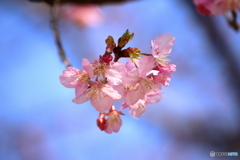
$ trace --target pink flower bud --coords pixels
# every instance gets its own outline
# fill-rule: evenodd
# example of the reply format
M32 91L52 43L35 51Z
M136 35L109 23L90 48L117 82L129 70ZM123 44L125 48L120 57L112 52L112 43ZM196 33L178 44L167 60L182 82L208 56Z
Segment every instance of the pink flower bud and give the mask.
M112 55L108 54L104 54L102 57L102 60L106 63L107 63L111 62L113 58Z
M105 114L104 113L100 113L98 118L97 119L97 124L98 128L102 131L105 130L106 123Z

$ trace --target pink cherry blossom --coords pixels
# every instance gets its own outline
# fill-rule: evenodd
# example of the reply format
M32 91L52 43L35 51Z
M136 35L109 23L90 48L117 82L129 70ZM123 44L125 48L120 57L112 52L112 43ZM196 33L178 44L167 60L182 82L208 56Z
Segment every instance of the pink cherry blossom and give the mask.
M109 117L108 118L106 121L106 125L104 130L105 132L110 134L114 132L118 132L120 129L122 125L122 121L119 115L125 115L119 111L116 111L114 106L112 106L112 108L109 113L105 114Z
M81 104L89 100L94 108L98 111L101 112L105 112L103 111L108 110L111 108L112 104L113 101L121 99L121 95L110 86L106 84L100 83L96 81L95 81L91 83L91 87L89 88L82 94L78 96L74 99L72 101L77 104Z
M219 15L227 12L233 10L240 10L240 1L238 0L195 0L194 2L196 6L199 13L205 15Z
M145 99L140 99L133 105L128 105L127 103L123 103L122 106L123 107L119 110L124 109L129 107L129 111L130 115L131 115L136 118L140 118L140 117L146 110L148 103L156 103L160 101L162 99L161 95L162 94L155 91L151 91L153 92L149 92L145 97Z
M123 108L131 107L129 109L130 116L131 115L136 118L140 118L141 115L146 111L147 103L145 100L141 99L139 99L136 103L132 105L127 105L129 104L125 103L122 104Z
M176 65L168 63L170 61L168 57L172 49L175 38L170 34L163 34L156 38L151 42L152 46L152 54L142 53L140 49L130 47L126 49L123 49L126 43L121 41L128 38L128 42L133 37L133 33L128 32L128 30L119 38L117 46L115 43L113 38L109 35L106 41L107 46L104 54L99 56L100 58L91 63L86 59L82 59L82 70L73 67L69 67L65 69L60 77L60 82L66 87L71 88L75 88L75 98L71 101L77 104L81 104L89 100L91 104L99 113L99 115L96 121L97 125L100 130L110 134L119 131L122 125L122 121L120 115L125 115L120 110L122 110L128 108L130 115L136 118L140 118L140 116L144 114L149 104L158 102L162 99L160 91L162 86L168 86L171 79L171 73L176 71ZM120 109L116 110L112 102L121 100L122 99L125 101ZM126 57L130 58L125 65L120 62L112 62L113 56L115 56L114 61L117 61L119 58Z
M61 84L68 88L75 88L81 84L82 83L86 82L88 79L88 77L86 71L82 71L77 69L78 68L71 67L69 67L65 69L60 77L59 77Z
M155 69L159 71L158 74L159 75L155 75L153 76L154 82L158 84L159 83L160 83L164 86L168 86L171 79L171 73L175 72L176 70L176 65L172 64L167 64L164 66L160 66L162 65L157 66Z
M148 77L149 74L153 68L155 62L153 57L149 56L145 56L138 62L137 63L137 67L139 68L134 68L131 70L129 69L131 69L133 65L131 63L133 62L129 61L126 65L126 69L127 68L131 71L128 71L126 77L124 77L124 85L127 86L126 98L126 102L128 105L132 105L136 103L139 99L144 99L145 95L152 90L153 90L160 87L159 86L155 84L151 77Z
M82 26L95 26L101 24L103 20L103 14L99 6L93 5L64 5L60 7L61 15L61 16L72 21L76 24Z
M109 64L101 63L100 61L96 61L93 63L94 69L94 73L96 76L97 74L99 78L103 78L103 80L105 76L107 79L108 84L112 86L114 85L118 85L122 84L122 77L126 74L126 70L124 65L122 63L118 62L110 62Z
M68 88L75 88L75 92L77 96L83 93L88 88L88 84L89 78L93 78L93 68L89 61L87 59L83 59L82 62L82 66L84 70L82 71L77 69L73 67L69 67L64 70L62 76L61 74L59 78L61 83L61 84Z
M165 33L167 34L163 34L156 38L151 42L152 44L152 54L154 58L155 58L157 63L161 65L164 65L167 64L165 63L171 61L166 57L168 57L170 52L171 52L173 44L176 38L171 36L173 35L169 33Z

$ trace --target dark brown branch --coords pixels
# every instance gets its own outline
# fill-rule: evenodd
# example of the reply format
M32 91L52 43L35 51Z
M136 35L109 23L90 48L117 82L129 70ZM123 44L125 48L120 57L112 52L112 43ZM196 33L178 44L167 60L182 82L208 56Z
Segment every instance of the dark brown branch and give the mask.
M51 6L51 27L54 34L55 40L55 42L57 46L59 55L61 59L61 60L65 65L67 67L71 66L70 62L67 58L64 51L60 38L60 33L58 29L58 12L59 0L55 0L53 6Z
M237 12L234 10L232 10L231 13L231 17L226 14L225 13L225 17L228 23L234 30L238 31L240 27L240 26L237 21Z

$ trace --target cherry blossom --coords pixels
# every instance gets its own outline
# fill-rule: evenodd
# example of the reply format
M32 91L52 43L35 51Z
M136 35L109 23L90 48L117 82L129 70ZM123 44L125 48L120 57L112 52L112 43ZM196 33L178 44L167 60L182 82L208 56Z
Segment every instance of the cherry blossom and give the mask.
M83 59L82 62L82 68L85 70L79 70L73 67L69 67L64 70L62 75L59 77L61 84L68 88L75 88L76 95L78 95L85 91L88 87L88 84L89 78L93 78L93 68L89 61L87 59Z
M104 130L106 133L110 134L114 132L118 132L120 129L122 125L122 121L119 115L125 115L122 112L118 111L116 111L114 106L112 106L111 111L110 109L109 113L104 114L109 117L107 118L106 123Z
M124 65L122 63L118 62L110 62L109 64L103 63L100 62L102 61L96 61L93 63L94 69L94 74L98 76L98 77L104 79L105 77L109 85L120 85L122 82L122 77L126 74L126 70Z
M154 65L154 58L150 56L145 56L139 61L138 62L137 67L139 68L133 68L133 65L131 61L128 61L128 62L125 67L131 71L128 71L126 77L124 77L124 83L126 86L130 86L131 87L127 87L126 96L126 102L128 105L132 105L136 103L139 99L144 99L144 96L149 92L154 89L158 88L158 87L153 80L149 77L148 76L151 70L153 69Z
M66 88L75 88L75 98L71 101L77 104L81 104L89 100L92 106L99 112L99 116L96 121L99 129L109 134L119 131L122 125L122 121L120 115L125 115L120 111L129 108L129 114L136 118L140 118L141 115L144 114L149 104L159 102L162 98L162 94L161 92L162 86L168 86L171 79L171 73L176 72L176 65L168 63L171 61L166 57L168 57L172 49L175 38L169 33L161 35L152 41L152 54L141 53L141 49L129 47L126 49L122 49L133 37L135 35L127 30L118 40L118 44L116 45L112 36L108 36L105 42L107 46L104 54L99 56L99 59L94 61L91 63L86 59L82 60L82 70L73 67L69 67L65 69L60 77L60 81ZM121 99L125 101L120 109L116 110L113 104L115 101L119 101ZM129 58L125 65L117 60L123 57ZM114 60L112 54L114 54Z
M130 115L131 115L136 118L140 118L141 115L146 111L147 107L148 104L151 103L156 103L160 101L162 99L161 94L161 93L153 91L151 93L150 91L147 95L146 94L144 99L139 99L136 103L132 105L128 105L127 103L123 103L122 106L123 107L119 110L125 109L129 107L129 111Z
M154 58L155 58L157 63L164 66L166 63L170 61L168 58L170 52L171 52L173 44L176 38L171 36L173 35L169 33L165 33L167 34L163 34L156 38L152 41L152 54Z
M96 81L95 81L91 83L91 87L89 88L82 94L73 99L72 101L77 104L81 104L89 100L95 109L100 112L103 112L110 109L114 100L118 100L121 99L121 95L110 86L109 85L100 83Z
M164 87L168 86L171 79L171 73L172 73L176 71L176 65L172 64L167 64L164 66L158 66L155 68L158 72L159 70L158 74L153 76L154 82L156 83L160 83L164 86L166 86Z
M219 15L228 12L228 11L237 10L239 11L240 9L240 1L238 0L195 0L194 2L197 8L198 12L204 15Z
M65 5L61 6L60 10L61 16L72 21L73 22L77 25L80 26L90 26L92 27L98 25L102 23L104 18L103 14L99 6L95 5L91 5L87 4L89 5Z

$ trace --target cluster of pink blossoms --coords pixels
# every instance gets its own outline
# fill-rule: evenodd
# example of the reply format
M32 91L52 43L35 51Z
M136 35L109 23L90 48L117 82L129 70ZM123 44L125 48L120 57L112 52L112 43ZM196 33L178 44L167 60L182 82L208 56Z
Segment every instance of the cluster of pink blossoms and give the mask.
M138 118L145 112L148 104L153 103L158 103L161 99L161 95L160 91L162 86L168 86L171 78L170 74L176 71L176 66L169 63L169 59L167 58L172 49L175 38L170 34L164 34L156 38L152 42L152 54L141 53L140 49L130 47L124 50L123 47L132 39L134 34L127 30L118 40L118 44L117 47L113 39L110 35L105 41L107 45L105 53L97 60L91 63L86 59L82 59L82 70L73 67L69 67L65 69L60 77L61 84L68 88L75 88L75 94L76 96L72 101L77 104L81 104L89 100L93 107L99 112L99 116L97 119L97 125L99 129L107 133L118 132L122 124L122 121L119 115L125 115L120 111L129 107L129 112L133 117ZM123 100L124 101L121 108L118 111L113 104L114 101L118 101ZM116 61L123 57L128 57L130 58L125 65ZM114 61L112 54L115 55ZM141 58L140 55L144 55Z
M194 2L197 8L198 12L204 15L218 15L231 11L239 11L240 9L240 0L194 0Z

